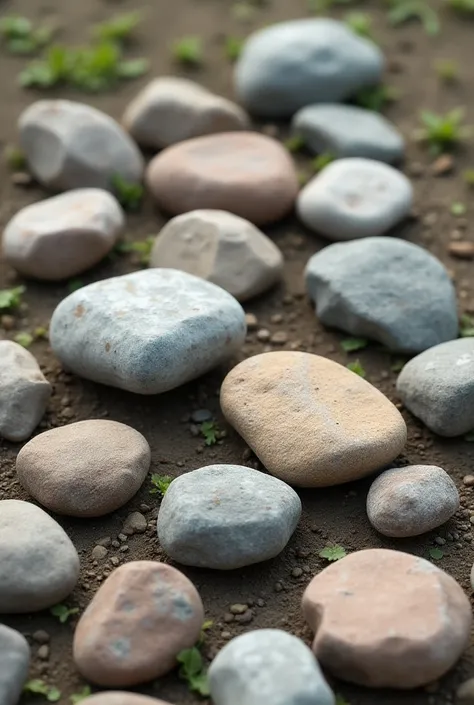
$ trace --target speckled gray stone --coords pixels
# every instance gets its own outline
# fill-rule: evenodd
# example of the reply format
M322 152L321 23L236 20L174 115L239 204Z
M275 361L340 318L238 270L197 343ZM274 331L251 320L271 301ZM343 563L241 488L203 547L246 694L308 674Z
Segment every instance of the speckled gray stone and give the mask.
M340 102L365 86L376 84L380 80L384 65L383 55L374 43L353 33L343 22L325 19L302 19L279 23L259 30L247 39L235 68L235 89L240 102L252 112L271 118L288 117L304 106L324 102Z
M220 287L186 273L171 269L151 269L97 282L76 291L61 302L53 313L50 328L50 341L54 352L66 368L77 374L94 381L142 394L155 394L170 390L203 374L233 354L245 340L245 314L238 302Z
M30 658L30 649L28 643L22 634L0 623L0 701L1 705L17 705L21 695L28 673Z
M317 661L309 648L298 638L284 631L276 629L260 629L242 634L233 639L218 653L211 665L208 672L211 695L215 705L260 705L264 703L274 705L335 705L335 697L324 677Z
M172 559L187 565L225 570L238 568L272 558L282 551L297 526L301 513L301 502L295 491L281 480L244 466L234 465L210 465L182 475L172 482L162 501L157 521L158 535L161 545Z
M338 328L352 335L375 339L394 351L402 353L416 353L456 337L458 330L455 290L447 272L439 260L421 247L395 238L373 237L351 242L332 244L313 256L306 266L306 283L309 294L316 303L316 314L325 325Z
M404 366L397 380L397 393L408 410L423 421L426 426L439 435L449 437L459 436L474 429L474 338L463 338L435 346L412 359Z
M376 530L388 537L408 537L420 535L442 525L452 517L459 507L459 495L455 484L448 474L440 467L425 465L415 465L386 470L372 483L367 498L367 512L369 520Z

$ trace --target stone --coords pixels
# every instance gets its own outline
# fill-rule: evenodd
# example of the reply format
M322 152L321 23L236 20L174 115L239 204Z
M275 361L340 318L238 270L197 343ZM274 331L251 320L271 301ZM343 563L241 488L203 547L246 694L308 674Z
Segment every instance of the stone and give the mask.
M213 284L186 273L171 269L151 269L97 282L77 290L62 301L54 311L50 326L50 340L54 353L70 371L97 382L141 394L154 394L168 391L203 374L233 355L245 340L245 314L238 302L229 294Z
M261 629L242 634L231 640L217 655L210 666L208 674L212 699L215 705L260 705L265 702L274 705L335 705L335 697L324 677L318 664L310 650L300 639L284 631L277 629Z
M229 100L217 95L195 82L184 78L167 76L154 79L145 86L127 107L122 120L124 127L139 144L150 148L161 149L182 141L207 134L236 131L248 128L250 119L242 108Z
M456 705L474 705L474 678L470 678L463 682L458 688L456 692Z
M381 114L359 107L340 104L317 104L304 107L295 114L292 121L292 131L303 138L306 146L316 154L328 153L338 157L361 157L391 164L400 160L404 154L404 140L396 128Z
M144 515L139 512L134 512L127 516L122 529L122 533L126 535L132 535L136 533L145 533L147 526L147 521Z
M150 258L150 267L168 267L184 271L207 280L223 288L240 301L244 301L262 293L281 279L283 268L283 255L277 246L250 222L231 213L218 210L196 210L173 218L162 229L154 243Z
M23 635L3 624L0 624L0 701L2 705L17 705L19 701L28 673L30 658L30 649L28 643Z
M431 683L445 674L457 661L468 644L472 619L469 601L462 589L452 577L425 559L405 553L384 549L369 549L353 553L331 565L314 577L304 593L302 605L305 619L315 633L313 650L322 667L339 678L365 686L380 688L413 689Z
M68 100L38 100L24 110L19 119L20 144L25 153L29 169L41 185L52 190L61 191L78 188L98 188L112 190L114 177L119 176L127 182L136 184L142 180L144 161L136 145L119 124L108 115L86 104Z
M159 208L172 215L178 215L199 209L214 209L228 211L259 225L279 220L289 213L293 207L299 188L295 167L286 149L274 139L257 133L242 131L199 137L167 148L151 161L146 172L146 182Z
M309 353L293 351L276 351L253 356L238 364L225 378L221 387L221 408L227 420L243 438L270 473L292 485L307 487L325 487L359 479L392 462L403 449L406 441L406 425L399 411L381 392L361 377L334 361Z
M186 565L223 570L231 570L267 560L276 556L285 548L299 521L301 514L301 501L293 489L278 479L244 466L223 464L208 466L186 473L173 481L162 500L157 521L158 538L163 549L173 560Z
M407 177L389 165L369 159L355 158L339 159L328 165L303 188L297 199L297 214L304 224L310 229L332 240L351 240L384 234L408 215L413 204L413 189Z
M311 257L306 268L306 285L310 296L316 305L316 315L324 325L338 328L351 335L376 340L394 352L411 354L418 353L440 343L457 337L458 325L455 289L447 271L439 260L419 246L394 238L370 237L357 241L333 244Z
M364 87L378 83L382 76L384 61L381 51L374 43L353 33L344 23L325 18L321 19L301 19L278 23L262 29L251 35L245 43L235 68L234 83L238 100L251 112L269 118L286 118L301 108L316 103L336 103L341 102Z
M16 469L19 482L33 498L52 512L81 518L102 516L118 509L131 499L142 485L150 468L151 452L147 441L138 431L124 424L105 419L93 419L73 423L41 433L24 445L17 456Z
M143 695L126 691L107 691L94 694L81 701L82 705L170 705L170 703Z
M425 465L415 465L389 469L382 473L371 485L367 498L367 512L369 520L373 527L383 535L391 537L411 537L425 533L440 526L449 520L459 508L459 495L455 484L448 474L440 467Z
M459 241L455 242L450 242L448 246L448 250L449 254L456 258L470 260L474 259L474 243L469 241Z
M99 263L113 248L125 225L124 214L118 202L111 194L104 190L84 188L71 191L27 206L18 212L8 223L3 233L2 246L3 254L7 262L24 276L43 280L56 281L71 278L89 269Z
M35 612L45 609L63 601L74 590L79 574L79 559L76 549L62 527L40 508L28 502L13 500L0 500L0 563L2 567L0 574L0 613L6 614Z
M100 562L104 561L108 554L108 549L101 545L96 545L93 549L91 553L92 559L98 562Z
M167 673L177 665L176 655L183 649L192 647L198 640L204 619L204 610L198 593L193 584L181 573L169 565L155 561L131 561L114 570L101 586L80 618L74 635L73 656L77 668L86 679L98 685L115 688L130 687L153 680Z
M451 437L460 436L474 429L474 338L468 337L437 345L411 359L403 368L397 380L396 390L405 407L415 416L422 420L425 425L440 436Z
M28 438L40 422L45 412L51 393L51 386L42 373L36 360L30 352L15 342L7 340L0 340L0 436L12 442L19 442Z

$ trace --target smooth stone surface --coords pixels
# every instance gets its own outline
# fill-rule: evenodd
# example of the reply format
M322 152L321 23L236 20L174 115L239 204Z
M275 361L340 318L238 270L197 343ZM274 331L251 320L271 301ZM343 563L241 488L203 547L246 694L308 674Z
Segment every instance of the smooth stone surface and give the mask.
M119 175L129 183L141 182L144 166L143 157L129 135L111 117L87 104L68 100L40 100L29 106L19 117L20 144L25 153L30 171L40 184L48 188L60 191L78 188L99 188L111 190L113 177Z
M30 503L18 500L0 500L0 564L3 568L0 572L0 613L26 613L38 611L52 606L64 600L73 590L79 576L79 559L76 549L62 527L40 508Z
M147 441L138 431L124 424L108 420L95 419L74 423L47 431L35 437L20 450L16 462L17 477L22 485L33 498L53 512L78 517L98 517L116 510L122 506L134 496L144 481L150 466L151 452Z
M339 102L352 95L365 86L376 84L380 80L384 66L383 54L374 43L353 33L344 23L325 18L321 19L301 19L275 24L257 31L248 38L236 65L234 77L235 87L239 101L250 111L267 117L278 118L288 117L301 108L314 103Z
M125 225L124 214L117 200L105 190L88 188L74 190L39 202L23 208L9 221L3 233L2 248L6 261L24 276L53 281L70 278L92 267L102 260L114 246Z
M462 435L474 429L474 338L463 338L435 346L415 357L404 366L397 380L397 393L405 406L410 412L422 420L425 425L439 435L449 437Z
M30 352L15 342L7 340L0 340L0 435L9 441L18 442L27 439L32 433L43 417L51 394L51 386L43 375L35 358Z
M340 329L351 335L375 339L393 351L403 353L417 353L445 341L455 338L458 332L458 322L455 290L447 272L441 262L424 249L414 244L393 238L371 237L359 241L333 244L311 257L306 268L306 284L310 297L316 304L316 314L323 324Z
M363 477L393 461L402 450L406 441L406 428L404 420L394 405L378 390L366 381L343 366L326 358L303 352L280 351L256 355L241 362L227 375L221 387L221 408L227 420L238 432L253 450L270 473L293 485L308 487L321 487L339 484Z
M212 699L215 705L260 705L267 703L273 705L335 705L335 698L309 648L298 638L284 631L276 629L261 629L242 634L231 640L217 655L210 666L208 674Z
M85 678L101 686L116 687L129 687L150 681L167 673L177 664L176 657L181 650L191 647L197 642L204 619L202 602L193 584L181 573L171 566L155 561L131 561L114 570L101 586L80 618L74 635L73 654L76 666Z
M297 199L297 215L307 227L333 240L350 240L382 235L407 216L411 209L413 201L413 191L410 181L400 172L388 165L373 160L356 158L338 160L328 165L303 188Z
M50 341L54 352L63 364L73 372L94 381L142 394L154 394L167 391L198 377L234 354L245 339L245 314L238 302L224 290L210 283L186 273L171 269L152 269L97 282L77 290L61 302L53 313L50 328Z
M306 145L315 153L329 153L337 157L362 157L388 163L392 163L402 159L404 152L404 140L396 128L381 114L355 106L339 104L315 104L303 108L295 114L292 123L292 131L303 138Z
M169 267L181 270L210 281L226 290L240 301L244 301L265 291L281 279L283 268L283 255L277 246L250 222L231 213L217 210L196 210L174 218L163 227L154 243L150 258L150 267Z
M367 499L367 512L369 520L374 528L385 536L394 537L410 537L425 533L447 522L459 508L459 495L455 484L448 474L440 467L425 465L414 465L401 468L394 468L384 471L371 485Z
M28 673L30 658L30 649L28 643L22 634L0 623L0 703L3 705L16 705L19 701Z
M381 688L411 689L436 681L454 665L468 644L472 618L469 600L454 579L427 560L401 552L382 549L369 549L354 553L336 562L314 577L303 595L303 613L309 625L316 633L313 645L313 651L323 667L339 678L365 686Z
M213 209L229 211L258 225L276 221L288 214L294 204L299 188L295 167L288 153L280 143L268 136L246 131L225 133L196 138L168 148L155 157L149 164L146 175L147 184L159 207L174 216L198 209Z
M293 489L278 479L244 466L223 464L207 466L187 473L173 480L162 501L158 516L157 529L161 546L172 559L186 565L226 570L239 568L273 558L284 549L296 527L301 515L301 501Z
M229 100L217 95L195 82L184 78L168 76L155 79L145 86L127 107L122 120L124 126L136 141L143 146L160 149L185 140L208 134L232 131L249 128L249 118L242 108Z
M170 705L170 703L157 699L127 691L107 691L94 694L81 702L82 705Z

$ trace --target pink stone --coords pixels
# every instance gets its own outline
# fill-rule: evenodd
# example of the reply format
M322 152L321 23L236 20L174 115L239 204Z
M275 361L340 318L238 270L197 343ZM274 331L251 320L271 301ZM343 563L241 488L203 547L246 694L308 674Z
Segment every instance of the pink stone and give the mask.
M82 705L169 705L171 704L162 700L138 694L122 691L109 691L95 694L81 701Z

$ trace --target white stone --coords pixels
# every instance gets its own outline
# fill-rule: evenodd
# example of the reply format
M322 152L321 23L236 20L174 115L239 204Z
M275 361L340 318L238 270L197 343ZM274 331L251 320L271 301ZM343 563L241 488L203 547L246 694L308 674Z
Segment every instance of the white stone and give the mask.
M30 649L28 643L22 634L10 628L3 624L0 624L0 701L1 705L17 705L19 701L25 681L27 677L30 659Z

